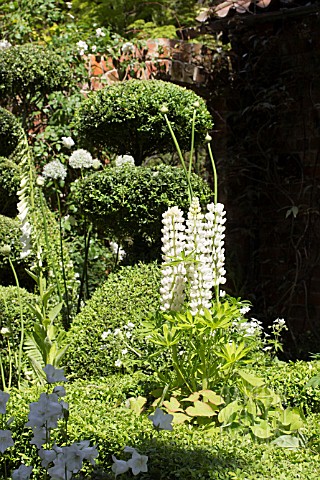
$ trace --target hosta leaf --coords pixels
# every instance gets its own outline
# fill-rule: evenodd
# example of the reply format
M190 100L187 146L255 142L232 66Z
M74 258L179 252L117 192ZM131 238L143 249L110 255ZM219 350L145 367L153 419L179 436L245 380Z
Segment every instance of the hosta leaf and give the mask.
M195 401L193 406L191 406L186 409L186 413L191 416L194 417L200 416L201 417L210 417L215 415L216 413L210 406L209 404L199 401Z
M190 393L189 397L183 399L180 401L185 401L194 402L198 400L200 396L201 395L197 392L195 392L191 394Z
M205 400L207 400L211 403L215 405L220 405L224 403L224 402L223 398L219 395L215 394L212 390L201 390L197 393L199 393L203 396Z
M172 413L173 417L173 419L172 423L175 424L182 424L187 421L189 421L191 420L189 416L188 416L183 413Z
M235 418L238 411L242 410L242 406L238 404L237 400L235 400L222 409L219 413L218 418L219 422L225 424L232 422Z
M283 435L270 442L280 447L289 448L299 448L301 445L299 438L289 435Z
M248 383L253 386L256 387L260 387L265 384L264 380L251 374L247 374L249 373L242 371L244 370L238 370L238 373L241 377L243 379Z
M175 397L171 397L170 400L171 401L164 401L163 404L167 409L169 413L178 412L183 412L183 409L180 408L180 403Z
M257 424L249 427L254 435L259 438L265 439L269 438L273 435L273 431L267 421L264 420Z
M133 397L129 398L129 403L130 407L129 407L135 414L140 415L142 411L145 404L146 404L147 400L145 397L138 396L137 398Z

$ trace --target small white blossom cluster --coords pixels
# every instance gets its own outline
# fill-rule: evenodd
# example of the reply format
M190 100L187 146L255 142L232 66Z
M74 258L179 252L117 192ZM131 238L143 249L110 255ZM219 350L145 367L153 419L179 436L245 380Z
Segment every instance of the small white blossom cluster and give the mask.
M62 136L62 142L65 147L70 149L71 148L75 145L75 143L73 139L71 138L73 137L66 137Z
M132 455L131 459L127 461L122 460L118 460L113 454L112 457L113 462L112 470L115 474L115 476L119 475L128 471L131 469L134 476L135 476L142 472L144 473L148 471L148 467L147 464L148 460L148 456L144 455L140 455L135 448L126 446L123 451Z
M106 35L104 31L103 32L102 28L97 28L96 31L96 35L98 38L101 37L105 37Z
M69 159L69 165L73 168L91 168L93 165L93 159L90 153L87 151L83 149L79 149L74 151L71 155Z
M133 331L135 327L135 324L129 321L126 325L123 326L123 331L121 328L117 328L113 331L109 329L101 334L101 339L104 341L109 337L117 338L116 343L119 348L119 342L122 341L125 348L121 349L121 355L124 356L128 354L128 348L136 353L135 349L129 346L127 342L131 340L133 335ZM119 369L123 364L122 358L118 358L113 364Z
M88 49L88 44L84 41L81 40L77 42L78 52L80 56L83 56Z
M11 47L13 45L10 42L5 39L1 40L0 41L0 50L2 49L6 49Z
M161 310L172 310L179 311L185 299L186 268L182 259L174 264L169 262L180 257L184 251L185 247L185 229L183 212L176 206L170 208L163 214L162 219L163 226L162 231L162 258L164 263L162 266L162 274L160 291L161 297Z
M234 322L234 326L237 332L245 337L254 337L261 336L261 335L263 331L262 322L254 318L253 318L249 321L242 321L238 319Z
M23 259L30 255L31 251L31 239L32 227L28 220L29 205L28 204L28 184L29 178L27 174L23 174L21 178L20 185L20 189L18 192L18 197L19 201L17 205L18 213L18 217L20 221L20 228L21 232L20 241L22 248L22 250L20 254L20 258Z
M65 166L58 160L53 160L44 166L42 173L43 177L52 179L57 180L61 179L62 180L66 179L67 174L67 170Z
M125 42L122 46L121 48L124 55L125 54L129 54L134 52L134 45L130 42Z
M121 156L117 156L115 162L116 167L130 166L134 167L135 166L135 162L133 157L129 155L125 155Z
M113 252L113 254L117 256L119 261L122 261L127 253L125 251L118 243L111 241L109 243L111 251Z
M190 207L185 227L183 213L176 207L171 207L163 214L162 245L163 259L161 287L160 291L161 297L161 310L179 310L185 299L186 281L189 285L190 309L192 315L203 314L205 309L210 308L213 287L218 286L226 282L224 264L225 260L224 249L225 212L222 204L207 204L207 214L202 213L198 197L193 197Z

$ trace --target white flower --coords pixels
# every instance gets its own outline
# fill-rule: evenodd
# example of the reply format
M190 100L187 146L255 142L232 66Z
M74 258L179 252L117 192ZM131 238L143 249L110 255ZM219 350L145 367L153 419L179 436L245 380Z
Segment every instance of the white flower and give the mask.
M64 387L62 386L55 386L53 390L53 394L54 393L59 397L64 397L66 395L66 391Z
M99 39L99 37L104 37L106 35L101 28L97 28L96 31L96 35Z
M38 449L47 442L47 432L45 428L43 427L38 427L36 426L32 428L34 437L30 440L30 444L36 445Z
M67 381L66 377L64 375L64 369L57 369L51 365L47 364L43 369L46 374L46 379L48 383L52 383L63 382Z
M41 393L39 401L30 403L29 407L30 411L28 417L28 421L25 426L36 427L41 427L45 425L48 428L56 428L58 419L61 418L63 413L61 404L58 401L58 396L54 394L47 395L46 393Z
M93 160L91 154L87 151L83 149L78 149L73 152L69 159L69 165L73 168L91 168L93 165Z
M125 155L121 156L117 156L115 162L116 167L130 166L134 167L135 166L135 162L133 157L129 155Z
M120 261L125 257L126 253L124 249L117 243L112 241L110 241L109 244L111 249L114 254L118 256L118 260Z
M97 159L93 159L92 166L94 170L97 170L101 168L102 167L102 163L96 158Z
M244 315L250 311L250 307L248 306L244 306L239 309L241 310L239 310L242 315Z
M14 446L14 441L13 443L12 435L10 430L0 430L0 452L3 453L8 448L12 446Z
M39 186L43 186L45 183L45 179L44 177L40 175L41 176L38 176L36 180L36 184Z
M172 425L173 415L169 414L165 414L161 409L157 408L156 409L153 415L149 415L148 417L152 422L155 428L159 429L172 431L173 429Z
M122 364L122 362L119 358L117 361L116 359L115 366L119 368L120 368Z
M116 328L114 331L114 336L120 335L121 333L121 329L120 328Z
M5 414L6 412L6 405L8 400L10 396L8 393L1 391L0 392L0 414ZM3 335L3 328L1 332Z
M75 443L70 446L63 447L63 451L64 461L69 471L76 473L82 468L82 465L84 457L84 452L81 448L80 449L78 444Z
M122 355L126 355L128 352L129 351L125 348L126 349L122 349L121 352Z
M33 468L32 466L27 466L23 464L21 464L20 467L12 472L12 480L27 480L29 479L32 472Z
M125 54L133 53L134 49L134 45L130 42L125 42L122 46L122 52Z
M38 453L42 461L41 463L42 467L47 468L49 464L55 460L57 456L57 453L53 450L48 450L41 448L38 451Z
M64 180L66 178L67 174L67 170L65 166L58 160L53 160L44 166L42 174L45 177L57 180L58 179Z
M114 472L116 477L119 475L128 471L130 467L129 466L127 462L123 460L119 460L113 455L112 454L112 459L114 463L113 463L112 467L112 471Z
M109 329L108 331L104 331L101 336L102 340L104 340L111 334L111 330Z
M77 42L78 50L80 55L83 56L85 52L86 51L88 50L88 46L86 42L80 40L80 41Z
M62 142L65 147L70 149L71 148L72 148L75 144L74 140L70 137L65 137L63 135L62 139Z
M132 336L131 332L127 331L125 334L125 335L129 340Z
M93 53L97 50L97 46L95 45L94 44L91 48L91 50Z
M82 450L83 456L83 458L90 461L91 465L95 465L95 460L98 456L99 454L97 448L93 446L91 448L90 443L90 441L85 440L78 443L77 442L78 447Z
M0 50L2 49L6 49L11 47L13 45L5 39L2 40L0 40Z
M127 463L132 470L133 476L137 475L141 472L147 472L148 470L147 464L148 460L148 456L142 455L140 455L137 451L133 452L132 457Z

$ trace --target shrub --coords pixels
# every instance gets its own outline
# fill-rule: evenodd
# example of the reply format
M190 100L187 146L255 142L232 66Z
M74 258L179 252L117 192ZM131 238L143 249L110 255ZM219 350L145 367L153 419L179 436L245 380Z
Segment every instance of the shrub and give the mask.
M15 163L8 159L0 156L0 214L5 215L11 217L15 217L17 214L17 206L18 198L16 193L19 189L20 181L20 169Z
M5 157L9 157L13 153L19 142L21 135L21 127L14 115L5 109L0 107L0 156ZM0 50L0 66L1 64L1 54L2 50ZM0 93L1 91L1 84L0 86ZM1 66L0 71L1 73Z
M159 306L160 270L156 264L140 264L133 267L123 267L116 273L112 273L102 287L98 289L83 309L81 313L76 316L68 333L69 348L66 355L65 364L68 372L77 378L86 378L106 375L118 371L131 371L138 366L142 366L139 357L136 352L144 352L145 346L143 342L135 338L135 333L139 328L142 318L146 317L149 312L154 312ZM121 366L117 368L116 363L120 358ZM130 321L135 327L127 327ZM129 350L126 354L122 353L123 350ZM128 332L131 337L127 337Z
M98 379L94 382L79 381L65 385L67 393L66 399L70 404L70 416L68 424L68 443L87 439L98 448L99 454L97 462L102 471L101 476L89 473L86 479L114 479L111 473L112 455L123 459L128 458L123 452L124 445L134 447L142 454L148 455L148 472L139 476L145 480L183 480L187 479L208 480L229 480L233 478L248 480L282 479L291 480L298 478L317 480L319 476L320 458L316 450L309 446L297 449L282 448L266 443L254 443L247 437L225 434L212 431L206 434L204 428L177 424L172 432L161 431L157 434L145 414L138 416L125 407L125 399L133 395L143 394L145 379L138 375ZM32 434L30 429L23 427L27 419L29 402L38 400L41 390L33 388L22 392L13 392L8 404L8 415L14 416L14 421L10 426L16 444L0 458L0 467L3 472L3 460L7 457L9 471L21 464L21 457L27 465L34 465L33 479L41 479L36 473L40 463L35 447L29 444ZM311 417L304 432L307 438L312 432L319 439L319 417ZM132 478L131 472L120 476L125 480ZM58 437L57 444L62 441Z
M157 167L131 167L115 168L109 167L86 178L82 181L76 183L72 194L73 202L80 207L82 211L105 236L110 236L122 244L127 253L127 263L139 260L148 261L160 258L161 242L162 214L171 206L177 205L186 211L189 206L189 199L187 191L187 183L183 169L162 165ZM192 174L192 181L193 189L202 204L210 202L211 192L207 184L198 175Z
M70 82L70 69L62 57L46 47L32 44L23 44L0 50L0 94L8 100L13 99L17 96L25 102L29 94L29 99L36 95L38 98L54 91L62 90L68 86Z
M137 165L140 165L145 158L157 152L162 153L174 151L175 147L170 133L163 115L160 111L161 106L166 105L168 109L168 115L182 150L190 150L191 128L195 102L199 102L195 126L195 145L203 143L207 132L212 128L211 116L207 109L204 101L192 91L173 84L157 80L131 80L118 83L93 93L82 105L76 115L75 126L80 139L85 145L94 146L101 148L106 147L111 151L117 154L130 154L134 156Z
M21 301L25 332L32 330L32 323L35 319L27 305L35 305L37 301L37 296L28 292L25 289L12 286L5 287L0 285L0 351L2 364L4 365L6 380L8 380L9 365L8 346L8 340L12 354L18 354L21 330L21 314L19 298L19 290ZM16 372L13 367L13 384L16 384ZM26 357L24 357L24 365L27 362ZM8 329L10 331L6 333L4 329Z

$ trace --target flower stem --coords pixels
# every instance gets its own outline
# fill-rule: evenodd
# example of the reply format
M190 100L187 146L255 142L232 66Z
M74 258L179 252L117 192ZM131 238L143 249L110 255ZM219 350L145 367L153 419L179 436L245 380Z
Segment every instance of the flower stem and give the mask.
M210 143L208 143L208 150L212 166L213 170L214 180L214 201L215 205L217 204L218 200L218 183L217 172L215 163L212 152Z
M17 379L18 385L18 389L20 389L21 370L22 358L22 352L24 340L24 323L22 305L22 301L21 297L19 281L13 264L10 257L9 256L9 260L10 266L14 275L15 280L17 288L20 311L20 340L19 347L18 360L17 371L18 381Z

